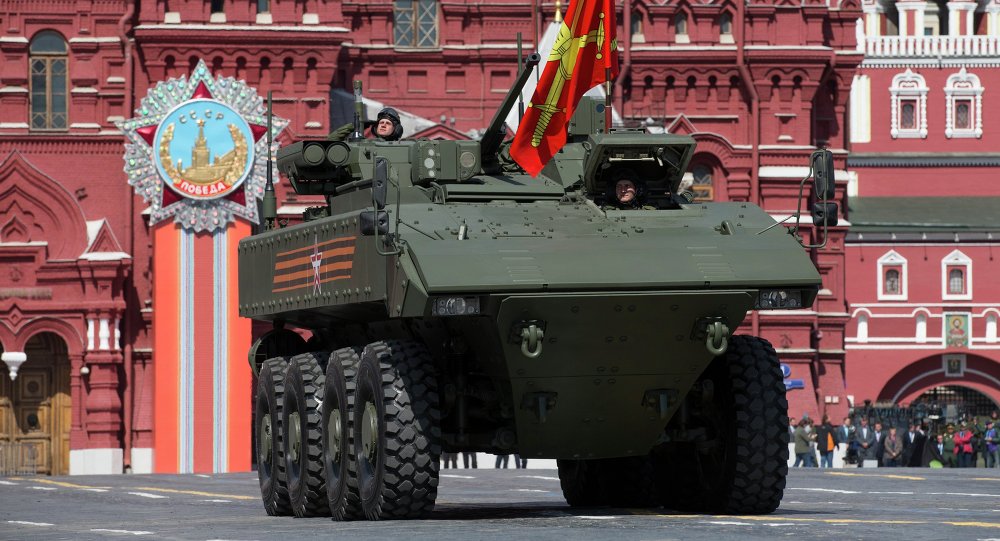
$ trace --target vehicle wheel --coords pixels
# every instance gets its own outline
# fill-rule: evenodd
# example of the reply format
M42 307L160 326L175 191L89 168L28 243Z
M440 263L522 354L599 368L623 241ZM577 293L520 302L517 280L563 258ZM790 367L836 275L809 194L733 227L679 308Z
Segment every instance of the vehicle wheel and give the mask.
M285 372L289 361L283 356L265 360L260 369L254 406L255 416L254 421L257 433L257 451L258 475L262 498L267 514L273 516L291 515L291 511L286 480L285 463L281 437L281 425Z
M323 352L298 354L290 360L285 379L285 388L282 412L282 440L285 457L288 490L292 513L297 517L328 516L330 511L327 503L323 464L322 429L320 406L323 399L325 376L323 368L330 354Z
M780 505L787 474L787 404L782 374L777 356L769 342L753 336L733 336L726 352L714 360L687 397L690 419L685 430L697 436L686 442L661 444L653 453L657 482L663 504L673 509L736 514L766 514L774 511Z
M612 458L602 460L599 469L600 486L608 505L615 507L638 508L659 507L654 480L653 463L649 456L635 456L631 457Z
M415 518L426 516L433 508L437 493L440 444L440 413L436 379L432 359L425 347L416 342L391 340L373 343L365 347L356 379L356 390L351 426L352 433L350 471L351 484L357 487L361 511L369 520Z
M560 485L565 499L571 507L592 507L608 504L600 484L601 460L558 459L557 463Z
M326 497L331 516L338 521L361 517L356 487L351 487L348 481L349 477L350 421L356 382L356 374L360 360L358 352L353 348L343 348L332 352L327 367L321 411L321 421L323 429L323 460L326 479Z

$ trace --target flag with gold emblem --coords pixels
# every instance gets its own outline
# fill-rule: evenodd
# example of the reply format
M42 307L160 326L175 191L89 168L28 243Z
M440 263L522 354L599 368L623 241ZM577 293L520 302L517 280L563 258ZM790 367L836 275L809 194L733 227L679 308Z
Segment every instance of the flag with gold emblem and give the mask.
M537 176L547 162L567 141L566 127L580 99L588 90L617 76L618 65L614 0L570 0L566 15L533 96L519 125L510 149L510 155L531 176Z

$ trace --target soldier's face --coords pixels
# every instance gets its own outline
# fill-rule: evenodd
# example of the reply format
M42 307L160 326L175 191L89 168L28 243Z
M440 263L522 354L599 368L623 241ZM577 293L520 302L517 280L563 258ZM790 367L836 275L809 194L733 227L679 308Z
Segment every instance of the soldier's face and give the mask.
M616 185L616 197L620 202L625 203L632 201L635 197L636 193L635 184L629 180L619 180Z
M380 136L388 136L392 134L394 130L394 127L392 121L388 119L380 119L377 124L376 129L376 133Z

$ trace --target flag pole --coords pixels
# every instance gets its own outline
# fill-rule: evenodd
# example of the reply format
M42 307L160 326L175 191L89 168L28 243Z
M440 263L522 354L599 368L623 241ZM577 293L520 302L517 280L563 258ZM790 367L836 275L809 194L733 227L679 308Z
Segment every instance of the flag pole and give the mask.
M605 103L605 121L606 119L605 133L609 133L612 125L612 91L611 68L606 66L605 71L606 98Z

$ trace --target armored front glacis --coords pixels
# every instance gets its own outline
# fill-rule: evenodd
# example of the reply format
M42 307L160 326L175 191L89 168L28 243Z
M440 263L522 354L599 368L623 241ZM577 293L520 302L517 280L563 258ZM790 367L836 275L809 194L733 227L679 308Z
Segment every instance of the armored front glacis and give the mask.
M820 285L820 276L798 242L757 206L747 203L692 203L677 191L696 144L690 137L603 130L603 105L584 100L570 128L570 142L536 179L521 173L492 141L301 141L279 151L278 167L299 194L323 194L327 205L308 211L304 224L265 231L240 242L240 315L274 323L274 329L255 343L249 359L260 374L256 416L262 493L268 513L378 518L423 517L434 505L440 452L480 451L557 459L563 490L570 505L660 505L709 512L767 513L780 504L786 472L787 409L781 372L772 346L759 338L733 335L751 310L809 308ZM629 205L618 200L615 192L621 179L637 187ZM288 327L312 331L307 342Z

